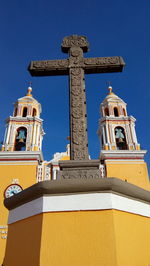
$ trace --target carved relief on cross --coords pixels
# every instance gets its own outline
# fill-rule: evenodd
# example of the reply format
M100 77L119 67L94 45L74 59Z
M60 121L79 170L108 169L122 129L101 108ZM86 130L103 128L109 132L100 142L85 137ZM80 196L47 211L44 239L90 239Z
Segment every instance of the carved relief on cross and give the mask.
M30 62L29 70L32 76L41 76L64 75L69 75L70 93L69 91L70 105L70 160L85 160L89 159L88 148L87 128L86 99L85 91L84 74L100 73L121 72L125 64L122 58L118 56L112 57L83 58L83 53L88 51L89 44L85 36L72 35L63 39L62 46L62 51L69 54L69 59L56 60L34 61Z

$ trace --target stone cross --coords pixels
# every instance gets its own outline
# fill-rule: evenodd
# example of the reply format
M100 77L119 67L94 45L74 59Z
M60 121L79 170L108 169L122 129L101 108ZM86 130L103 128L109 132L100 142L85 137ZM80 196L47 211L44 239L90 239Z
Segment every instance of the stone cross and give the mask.
M69 59L56 60L32 61L28 69L32 76L44 76L69 75L70 93L69 91L70 107L70 160L89 160L88 148L87 127L86 99L85 90L84 74L103 73L117 72L121 72L125 64L122 58L118 56L112 57L83 58L83 52L87 52L89 45L87 40L85 36L72 35L64 38L61 46L64 53L69 53Z

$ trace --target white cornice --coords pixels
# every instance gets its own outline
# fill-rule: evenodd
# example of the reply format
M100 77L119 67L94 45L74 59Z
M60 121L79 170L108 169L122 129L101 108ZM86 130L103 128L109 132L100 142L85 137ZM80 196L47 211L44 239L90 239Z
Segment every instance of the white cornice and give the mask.
M148 152L145 150L132 150L134 151L126 150L113 150L109 151L105 150L101 150L100 157L100 159L121 159L119 158L126 159L143 159L145 154Z
M150 204L126 197L125 195L118 195L114 193L105 192L103 193L83 193L85 194L78 193L70 195L46 196L41 197L30 202L26 203L21 206L17 207L9 212L9 217L8 224L11 224L20 220L39 214L44 213L55 212L78 211L87 211L110 210L117 210L139 215L147 217L150 217Z
M23 122L27 122L34 121L32 122L36 121L39 122L43 122L43 119L42 119L38 117L27 116L27 117L16 116L16 117L11 116L7 118L6 121L7 123L11 121Z
M119 121L117 122L123 121L127 122L130 121L134 122L137 120L132 116L121 116L117 117L113 116L110 115L110 116L101 117L99 121L99 123L102 123L106 121Z
M13 160L14 162L15 158L18 162L19 158L21 160L30 160L32 161L33 159L39 161L43 161L43 156L42 151L11 151L13 152L9 151L1 151L0 154L0 161L3 160L4 162L5 158L7 162L9 159L9 161Z

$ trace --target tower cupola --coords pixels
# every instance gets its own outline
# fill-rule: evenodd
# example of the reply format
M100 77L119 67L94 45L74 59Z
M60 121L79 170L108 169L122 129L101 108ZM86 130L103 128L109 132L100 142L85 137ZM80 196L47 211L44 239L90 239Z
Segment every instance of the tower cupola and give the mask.
M13 115L6 119L6 130L4 140L2 147L3 152L4 151L41 151L42 141L44 133L42 125L43 121L40 117L41 111L41 105L32 95L32 88L33 87L29 86L27 92L27 94L23 97L18 99L14 105L14 108Z
M31 93L32 93L32 88L30 87L28 87L28 90L26 96L23 97L18 99L14 105L14 112L13 116L16 117L40 117L41 109L41 104L35 99L33 97Z
M132 116L128 116L127 112L126 103L112 91L112 87L110 85L108 88L109 92L105 99L103 101L100 106L100 110L101 118L99 122L99 126L98 133L101 142L102 150L138 150L140 149L140 145L138 144L135 129L135 123L136 119Z
M100 110L101 108L101 113L102 117L125 117L127 116L126 103L114 93L112 92L112 88L110 85L108 88L109 92L107 96L101 104Z

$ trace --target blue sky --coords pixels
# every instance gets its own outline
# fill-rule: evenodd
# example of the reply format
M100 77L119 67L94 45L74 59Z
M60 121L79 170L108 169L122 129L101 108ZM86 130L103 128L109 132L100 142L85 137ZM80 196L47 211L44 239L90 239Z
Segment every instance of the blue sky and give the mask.
M44 128L46 133L43 143L43 151L45 159L49 160L55 152L60 152L65 150L69 130L68 113L68 77L31 77L27 70L28 65L31 60L37 60L67 58L67 55L62 53L60 48L63 37L74 34L83 35L87 36L90 46L90 50L84 57L116 56L123 56L126 63L126 67L122 73L86 75L86 88L87 100L88 122L89 151L92 158L98 158L100 150L99 141L96 132L98 127L99 111L100 104L107 94L107 87L106 82L111 80L114 92L124 100L128 105L128 114L134 116L137 120L136 125L136 129L138 140L142 148L150 151L149 133L150 129L149 109L150 99L149 79L150 75L150 18L149 14L150 6L150 1L146 0L139 1L123 0L107 0L103 1L99 0L78 0L74 1L68 0L61 1L57 0L53 1L43 0L30 0L22 1L16 0L12 1L2 0L0 8L0 58L1 62L0 81L1 98L0 111L0 140L3 140L5 118L12 114L13 108L13 104L17 98L25 95L28 86L28 82L32 81L33 93L34 97L42 104L42 114L41 116L44 120ZM150 156L148 152L146 160L150 165Z

